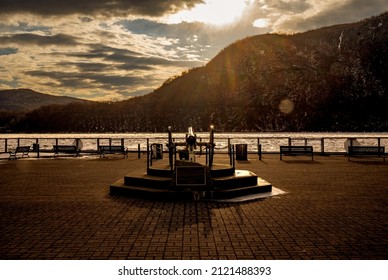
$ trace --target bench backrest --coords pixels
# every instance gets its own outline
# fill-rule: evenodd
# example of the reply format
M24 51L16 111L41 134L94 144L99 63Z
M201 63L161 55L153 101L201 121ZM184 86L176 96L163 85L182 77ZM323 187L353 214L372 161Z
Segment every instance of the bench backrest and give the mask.
M77 147L72 145L53 145L54 149L54 151L59 152L59 151L64 152L75 152L77 151Z
M99 150L103 152L106 151L124 152L124 146L99 146Z
M311 146L280 146L280 151L283 152L313 152L313 147Z
M384 154L385 152L385 147L383 146L349 146L348 149L349 153L354 153L377 154Z
M19 146L16 148L16 152L29 152L30 148L30 146Z

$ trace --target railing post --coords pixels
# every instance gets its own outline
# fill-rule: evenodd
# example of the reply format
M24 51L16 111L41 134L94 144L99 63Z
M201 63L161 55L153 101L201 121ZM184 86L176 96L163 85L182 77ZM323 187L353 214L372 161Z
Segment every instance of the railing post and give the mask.
M142 158L141 157L140 142L138 145L138 159Z
M175 144L174 146L174 164L176 162L177 158L177 150Z
M227 147L227 154L229 157L229 164L232 165L231 151L231 147L229 144Z
M174 161L174 154L176 154L176 148L174 144L172 147L169 147L169 156L170 166L170 170L173 177L174 164L175 166Z
M36 142L36 148L37 158L41 157L40 156L40 149L39 144L39 140L37 137Z
M76 149L78 152L79 148L80 138L75 138Z
M378 142L378 147L382 146L381 145L381 138L379 138L381 137L377 138Z
M205 147L205 165L208 165L209 160L208 159L209 155L208 152L208 148L209 144L208 143Z
M8 151L8 140L9 139L5 138L5 148L4 146L5 150L4 148L6 154Z
M259 159L260 161L261 159L261 149L260 138L257 138L257 148Z
M232 156L233 168L235 168L235 153L234 146L230 146L232 147Z
M147 154L147 172L148 170L150 165L149 160L149 139L147 138L146 142L147 146L147 150L146 148Z
M212 168L214 155L214 145L212 144L210 144L209 149L209 160L208 165L210 169Z
M324 138L321 138L321 155L324 155Z
M288 141L288 146L292 146L292 140L289 136Z
M199 146L199 150L200 150L199 154L202 155L202 146ZM200 137L199 140L200 143L202 143L202 137Z

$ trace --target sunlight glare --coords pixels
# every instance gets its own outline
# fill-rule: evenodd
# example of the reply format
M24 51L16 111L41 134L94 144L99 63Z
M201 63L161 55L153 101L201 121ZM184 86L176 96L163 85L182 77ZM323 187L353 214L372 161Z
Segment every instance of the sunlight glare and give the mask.
M192 22L201 22L220 26L232 23L237 20L241 17L245 9L250 3L250 1L242 0L205 0L205 3L199 4L192 9L179 12L176 14L170 16L168 21L171 23Z
M279 105L279 110L284 114L289 114L293 111L295 107L294 102L293 102L289 99L288 98L281 100L281 101Z
M259 18L261 19L257 19L251 24L255 27L260 28L264 28L268 26L269 24L269 19L263 18Z

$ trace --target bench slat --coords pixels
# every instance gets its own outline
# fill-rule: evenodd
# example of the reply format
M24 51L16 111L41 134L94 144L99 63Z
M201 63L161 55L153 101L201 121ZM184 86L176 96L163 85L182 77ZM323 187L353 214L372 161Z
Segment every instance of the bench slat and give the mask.
M293 155L302 154L311 155L313 161L313 147L311 146L280 146L280 160L282 160L282 156L285 155L291 156Z
M382 155L384 162L385 160L385 147L383 146L349 146L348 149L348 160L350 160L350 157L361 156L376 156L381 157Z
M106 153L107 154L112 154L121 153L125 156L123 157L127 157L128 150L123 146L121 145L101 145L97 147L100 154L100 157L104 157Z
M75 145L53 145L54 153L54 157L57 156L59 156L59 153L75 154L77 156L79 155L79 151Z

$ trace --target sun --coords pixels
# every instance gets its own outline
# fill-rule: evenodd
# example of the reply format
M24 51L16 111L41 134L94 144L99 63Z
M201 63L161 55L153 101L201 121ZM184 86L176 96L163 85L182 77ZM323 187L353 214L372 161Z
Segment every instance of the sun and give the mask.
M259 18L261 19L256 19L252 24L254 27L263 28L267 27L269 24L269 19L263 18Z
M244 10L247 6L249 1L243 0L205 0L203 4L198 4L193 8L189 10L185 10L177 13L169 17L169 23L192 22L201 22L214 25L219 26L230 24L239 19L243 15Z

